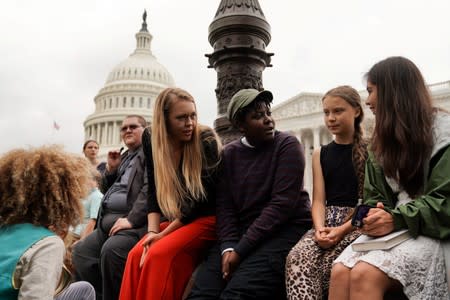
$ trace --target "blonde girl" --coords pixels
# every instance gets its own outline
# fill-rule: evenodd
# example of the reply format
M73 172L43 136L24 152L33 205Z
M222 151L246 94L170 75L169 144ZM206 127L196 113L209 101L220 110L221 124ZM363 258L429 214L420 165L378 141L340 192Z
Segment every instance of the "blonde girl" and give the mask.
M215 192L216 170L219 164L220 142L213 130L197 123L197 112L194 98L187 92L178 88L167 88L160 93L155 103L151 134L146 130L143 136L143 144L147 159L148 178L150 190L148 222L148 233L133 249L129 254L121 287L120 299L181 299L186 285L194 269L200 261L204 252L215 241ZM161 222L161 218L169 221Z

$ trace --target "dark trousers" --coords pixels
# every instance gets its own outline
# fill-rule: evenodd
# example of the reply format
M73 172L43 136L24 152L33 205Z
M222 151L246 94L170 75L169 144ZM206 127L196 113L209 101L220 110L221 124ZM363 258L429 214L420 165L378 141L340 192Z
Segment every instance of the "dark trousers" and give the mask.
M147 231L147 226L137 229L122 230L112 236L110 236L100 228L95 229L92 233L75 245L72 254L72 260L75 270L75 277L77 281L82 280L90 282L95 288L97 299L114 300L119 298L120 288L124 269L128 253L133 247Z
M290 250L309 228L293 227L287 228L277 233L274 237L268 239L243 259L238 267L232 275L231 279L227 282L222 279L221 262L221 255L218 243L212 248L211 248L206 259L200 267L196 276L195 282L190 294L187 299L191 300L222 299L226 300L237 299L268 299L266 300L286 299L284 274L286 257Z

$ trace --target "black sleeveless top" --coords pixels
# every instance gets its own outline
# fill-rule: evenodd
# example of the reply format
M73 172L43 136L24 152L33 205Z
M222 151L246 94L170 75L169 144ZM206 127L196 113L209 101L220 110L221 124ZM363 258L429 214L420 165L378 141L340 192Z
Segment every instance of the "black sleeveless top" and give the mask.
M336 143L333 141L327 145L321 147L320 160L325 186L326 206L343 206L352 207L356 206L358 198L358 182L352 159L352 144L344 145Z

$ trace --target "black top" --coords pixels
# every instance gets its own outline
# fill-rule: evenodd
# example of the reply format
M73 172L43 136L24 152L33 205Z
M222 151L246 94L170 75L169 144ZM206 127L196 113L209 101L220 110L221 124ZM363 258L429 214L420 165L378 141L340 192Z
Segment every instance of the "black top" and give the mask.
M215 215L217 173L218 169L217 165L220 156L218 152L217 141L211 129L208 129L201 132L201 137L203 157L202 183L206 194L206 199L202 199L193 203L192 207L187 204L182 205L180 209L182 216L180 220L183 224L187 224L202 216L208 216ZM153 212L162 213L157 200L154 176L154 161L152 155L151 136L149 130L145 128L142 138L142 142L146 158L149 192L149 213ZM180 168L178 171L179 179L182 180L181 171ZM182 203L187 203L187 201L183 201Z
M345 206L352 207L356 206L358 198L358 181L352 159L352 150L353 144L349 144L345 145L336 143L333 141L327 145L321 147L320 160L325 186L326 206Z

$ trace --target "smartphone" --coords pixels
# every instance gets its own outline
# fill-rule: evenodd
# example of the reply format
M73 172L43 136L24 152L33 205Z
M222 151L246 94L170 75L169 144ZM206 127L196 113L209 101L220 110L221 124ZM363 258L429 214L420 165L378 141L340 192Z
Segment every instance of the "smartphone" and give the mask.
M374 206L362 204L361 204L357 206L356 205L355 211L353 215L351 223L353 226L361 228L363 225L363 220L367 215L370 209L373 208L374 208Z

